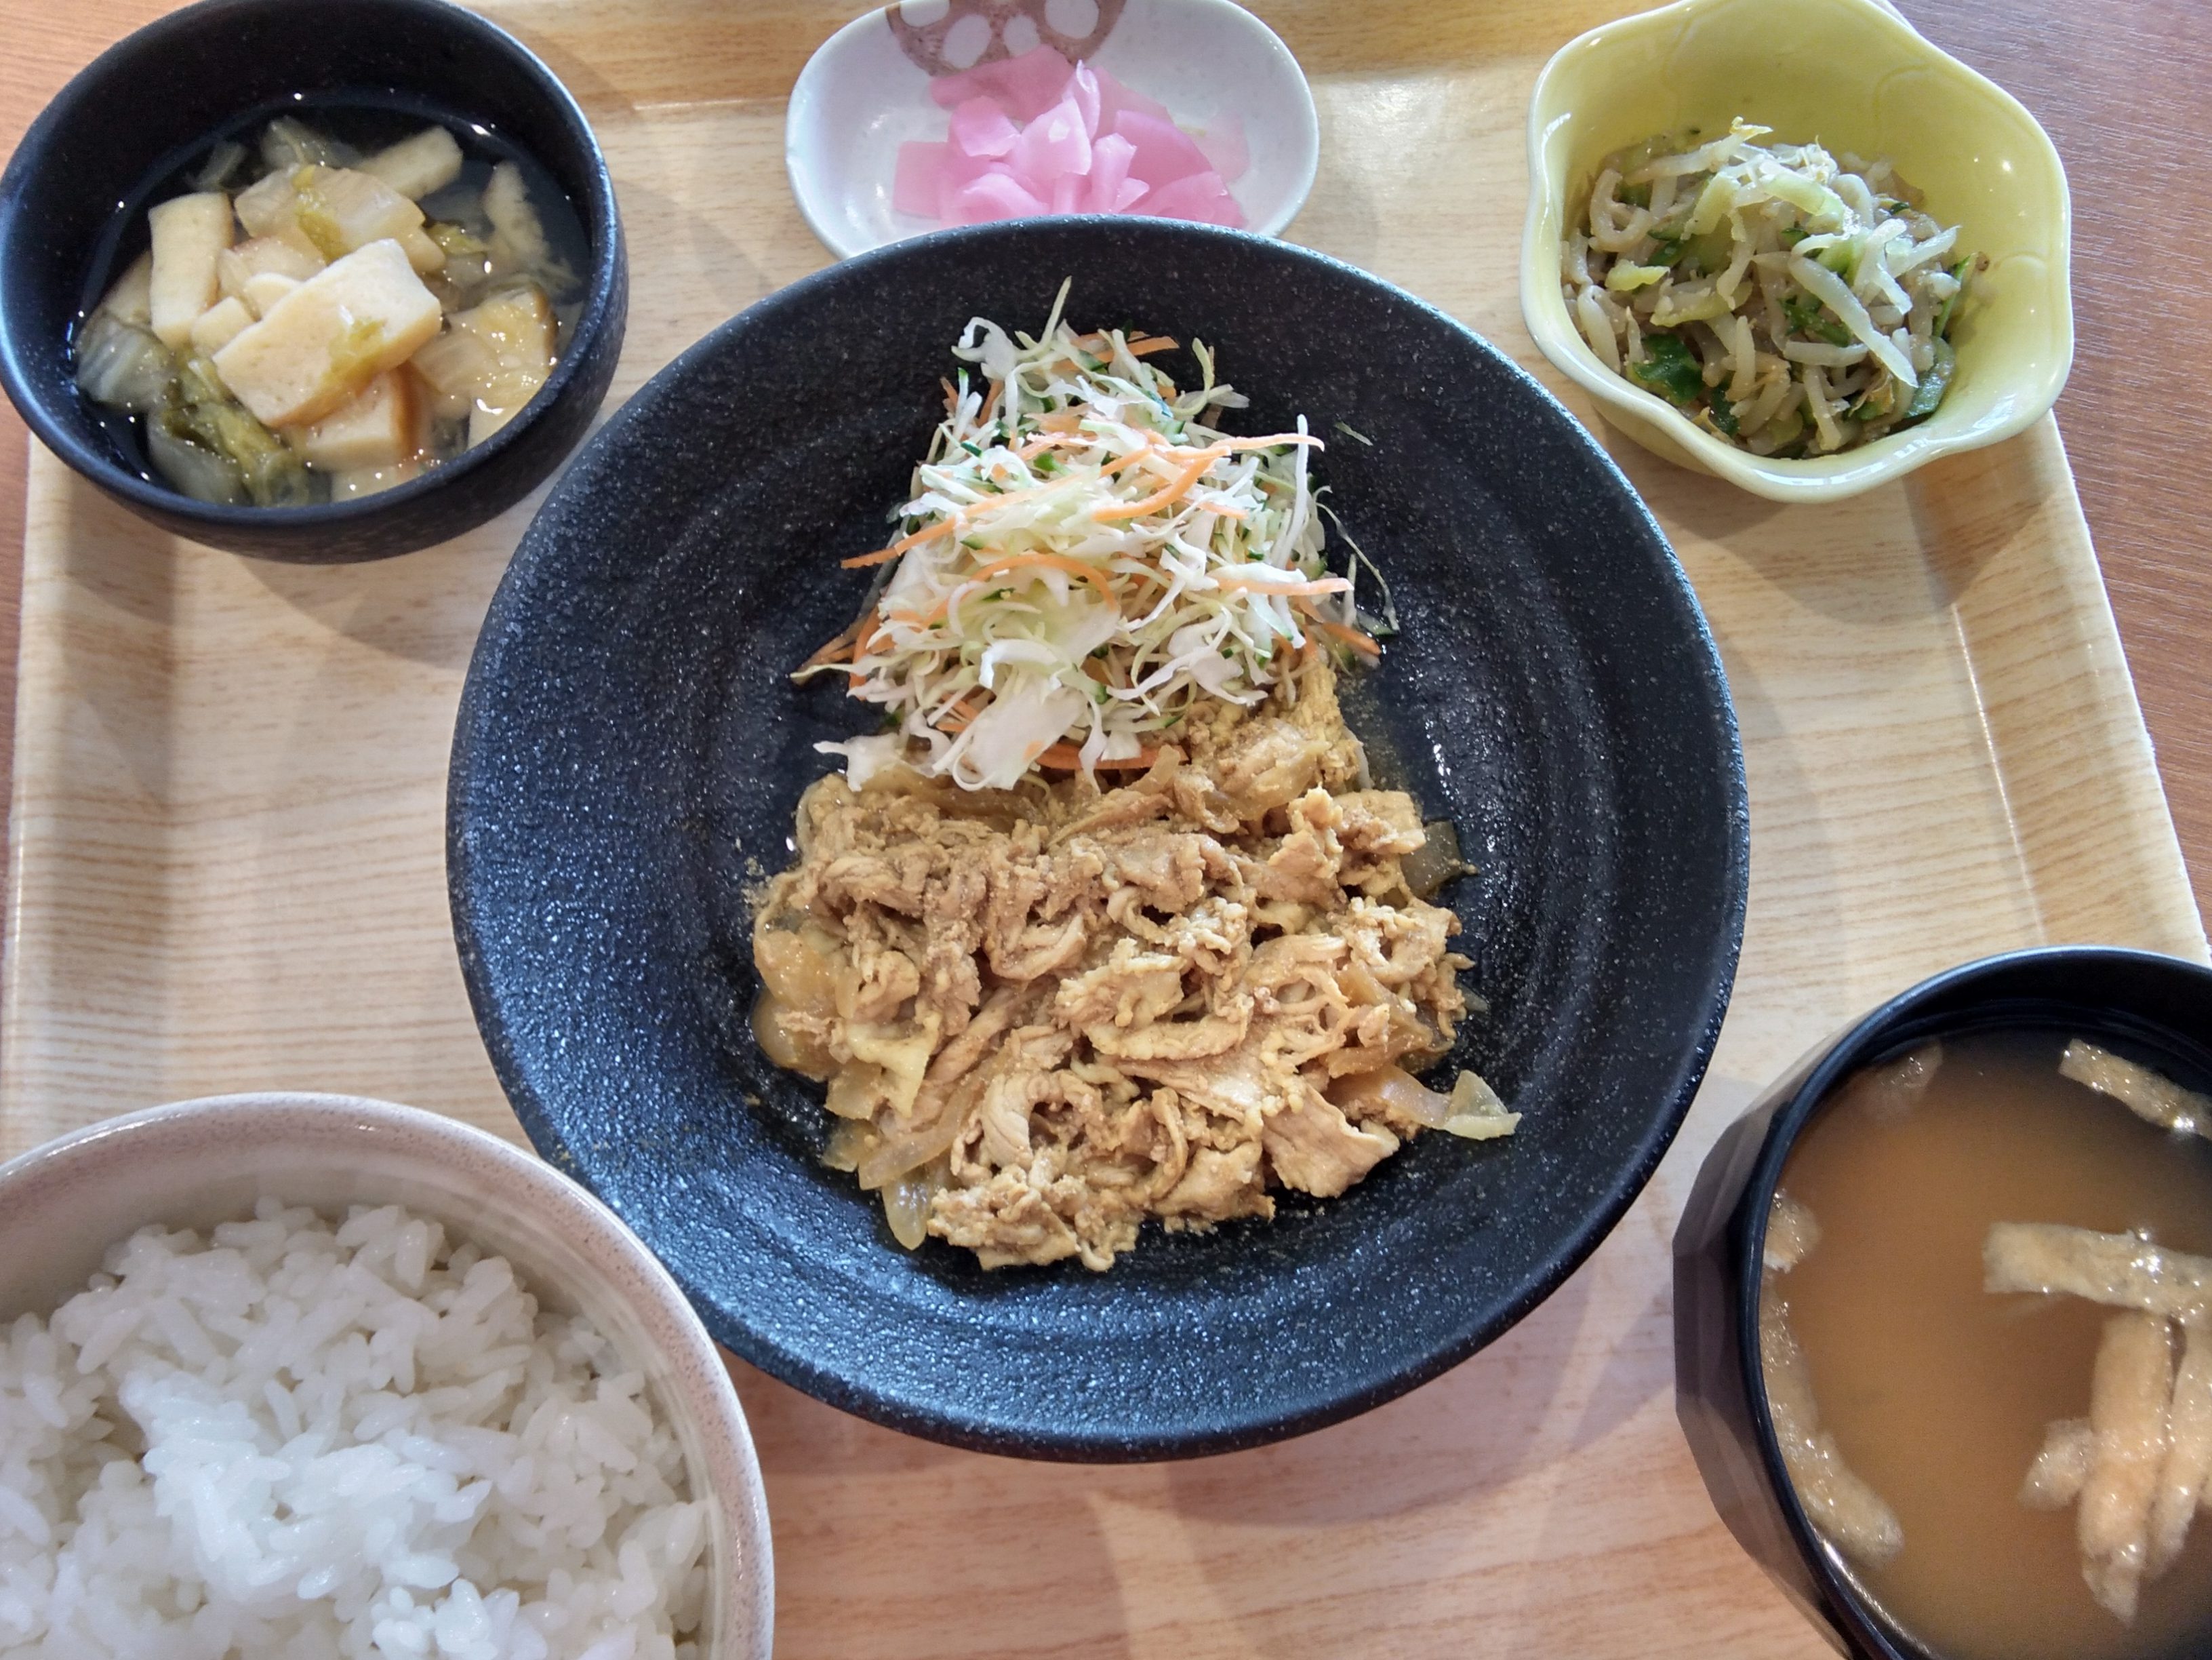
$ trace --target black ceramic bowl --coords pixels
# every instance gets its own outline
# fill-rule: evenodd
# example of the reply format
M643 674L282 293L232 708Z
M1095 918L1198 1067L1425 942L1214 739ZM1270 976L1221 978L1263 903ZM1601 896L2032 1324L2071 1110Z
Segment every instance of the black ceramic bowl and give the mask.
M241 552L300 562L343 562L398 554L464 532L502 511L541 483L583 436L607 390L620 352L628 299L624 252L611 177L582 112L551 71L510 35L445 0L203 0L130 35L74 78L33 124L0 179L0 381L33 431L68 465L141 515L172 532ZM307 99L381 104L482 125L489 142L532 154L569 195L592 246L586 299L559 368L528 409L484 444L404 485L356 502L285 509L205 505L170 489L107 435L73 386L70 343L106 271L119 271L147 242L143 210L180 167L249 112L271 115L296 93Z
M2080 946L2030 951L1980 960L1936 976L1888 1002L1804 1060L1717 1140L1697 1179L1674 1239L1678 1414L1711 1499L1730 1531L1798 1607L1861 1660L1941 1660L1900 1629L1857 1583L1841 1558L1814 1532L1787 1477L1770 1417L1757 1339L1763 1243L1772 1197L1792 1147L1837 1085L1857 1071L1931 1039L1975 1030L2044 1028L2108 1037L2173 1057L2179 1077L2212 1078L2212 969L2181 959L2122 949Z
M1653 521L1602 453L1535 383L1453 321L1368 275L1273 240L1161 222L1070 219L937 234L845 262L781 292L719 329L654 380L580 457L530 530L491 608L464 695L451 775L449 875L464 971L497 1072L538 1146L609 1200L672 1268L718 1337L748 1359L835 1404L928 1436L1011 1454L1114 1460L1217 1451L1318 1426L1410 1389L1493 1339L1557 1286L1620 1215L1666 1147L1701 1075L1731 984L1745 897L1745 805L1736 735L1721 672L1692 593ZM1279 430L1303 411L1330 446L1320 465L1344 525L1387 572L1407 629L1346 700L1385 777L1395 768L1427 812L1449 814L1481 873L1449 888L1490 1016L1470 1020L1455 1062L1478 1066L1527 1116L1509 1142L1425 1136L1336 1201L1287 1201L1274 1222L1169 1237L1154 1228L1107 1274L1065 1267L991 1273L938 1241L908 1256L850 1177L823 1169L821 1091L767 1062L752 1040L749 890L785 863L799 792L832 764L812 745L869 727L862 705L788 672L858 613L869 576L837 559L878 545L940 410L951 344L974 314L1035 329L1072 273L1071 316L1200 337L1251 400L1247 430Z

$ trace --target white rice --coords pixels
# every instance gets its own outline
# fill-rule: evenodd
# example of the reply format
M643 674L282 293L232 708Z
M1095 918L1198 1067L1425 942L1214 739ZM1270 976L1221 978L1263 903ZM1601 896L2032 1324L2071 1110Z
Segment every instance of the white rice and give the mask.
M198 1234L147 1228L109 1251L104 1271L47 1321L27 1313L0 1335L0 1654L67 1660L210 1660L343 1657L416 1660L696 1660L706 1598L706 1505L690 1501L680 1450L636 1372L585 1319L543 1313L506 1262L397 1207L354 1210L340 1225L264 1200L252 1219Z

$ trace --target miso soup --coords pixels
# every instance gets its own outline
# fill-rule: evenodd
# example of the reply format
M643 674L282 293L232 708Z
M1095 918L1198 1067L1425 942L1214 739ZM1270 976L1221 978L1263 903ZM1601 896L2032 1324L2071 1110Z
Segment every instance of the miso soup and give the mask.
M1802 1135L1787 1162L1767 1253L1762 1345L1778 1432L1798 1438L1791 1469L1807 1509L1864 1590L1905 1631L1948 1660L2084 1660L2212 1652L2212 1515L2203 1514L2203 1464L2212 1458L2212 1152L2199 1072L2153 1049L2090 1033L2087 1041L2120 1055L2077 1049L2067 1069L2112 1086L2114 1068L2141 1084L2130 1104L2061 1072L2072 1031L2014 1031L1960 1035L1860 1074L1838 1091Z

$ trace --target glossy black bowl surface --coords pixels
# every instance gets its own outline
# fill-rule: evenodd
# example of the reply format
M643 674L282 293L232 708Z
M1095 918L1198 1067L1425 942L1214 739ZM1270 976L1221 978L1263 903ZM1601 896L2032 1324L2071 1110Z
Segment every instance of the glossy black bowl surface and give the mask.
M1861 1660L1942 1660L1893 1622L1814 1531L1785 1474L1765 1398L1757 1335L1763 1246L1771 1201L1792 1147L1834 1090L1856 1072L1929 1040L1972 1031L2051 1028L2116 1039L2123 1049L2169 1056L2176 1075L2199 1085L2212 1081L2212 968L2163 955L2109 947L2068 946L2022 952L1977 961L1935 976L1885 1004L1805 1059L1717 1140L1696 1180L1674 1239L1678 1414L1712 1501L1735 1538L1801 1609Z
M497 1072L538 1146L610 1201L673 1269L719 1338L752 1362L837 1405L921 1434L1014 1454L1111 1460L1218 1451L1320 1426L1407 1389L1492 1340L1557 1286L1619 1217L1667 1146L1702 1073L1731 984L1745 900L1745 801L1735 726L1718 662L1692 593L1654 522L1598 447L1534 382L1456 323L1371 277L1275 240L1162 222L1072 219L942 233L847 261L781 292L723 326L655 379L580 455L532 526L491 608L464 694L451 776L449 874L464 970ZM869 579L837 559L878 546L936 420L951 344L974 314L1036 329L1071 273L1070 317L1202 338L1253 404L1234 423L1275 431L1304 413L1330 446L1318 465L1346 527L1387 572L1406 630L1346 701L1385 781L1401 776L1428 814L1449 814L1480 873L1447 887L1489 1016L1469 1019L1454 1062L1478 1066L1527 1116L1507 1142L1425 1136L1338 1201L1285 1202L1274 1222L1143 1240L1112 1269L986 1270L943 1243L899 1250L872 1198L817 1162L828 1129L819 1089L770 1065L751 1038L750 891L787 861L799 794L834 763L812 746L872 724L836 687L788 672L856 614Z
M32 125L0 179L0 381L33 431L68 465L141 515L177 534L245 553L301 562L341 562L394 555L459 534L502 512L545 478L588 430L618 361L627 308L627 271L611 179L583 113L551 71L510 35L447 0L202 0L125 38L73 79ZM592 246L586 300L559 367L532 405L487 442L404 484L363 500L290 509L215 506L184 497L124 455L72 385L70 341L104 268L119 271L146 241L143 210L154 190L247 111L275 109L297 94L308 103L389 102L483 125L498 141L532 155L569 195Z

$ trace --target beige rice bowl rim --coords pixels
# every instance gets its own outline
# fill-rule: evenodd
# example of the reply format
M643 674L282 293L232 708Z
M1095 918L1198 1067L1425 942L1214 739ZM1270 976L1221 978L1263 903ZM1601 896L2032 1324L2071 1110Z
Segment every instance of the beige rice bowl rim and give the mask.
M1628 436L1661 456L1778 502L1836 501L1886 483L1939 457L1997 442L2021 432L2052 408L2067 379L2075 348L2069 287L2070 202L2063 167L2046 133L2010 94L1934 46L1879 0L1684 0L1589 31L1558 52L1538 76L1528 114L1529 199L1522 254L1522 311L1530 334L1547 358L1598 400L1603 413ZM1940 222L1961 226L1961 249L1989 255L1973 302L1958 319L1958 373L1941 408L1922 423L1842 453L1791 461L1761 458L1701 429L1665 399L1607 368L1580 335L1560 291L1559 250L1571 192L1585 191L1605 155L1659 134L1724 131L1735 115L1773 128L1778 143L1813 141L1893 163Z
M554 1310L586 1314L642 1373L682 1447L694 1497L709 1505L710 1598L701 1649L714 1660L763 1660L772 1651L773 1564L764 1489L744 1412L715 1347L672 1278L613 1212L571 1178L486 1132L437 1114L374 1099L329 1094L267 1091L187 1100L111 1118L55 1139L0 1166L0 1324L28 1312L48 1316L99 1269L105 1250L146 1225L198 1227L246 1215L264 1195L332 1213L349 1204L402 1205L509 1259L526 1288Z

